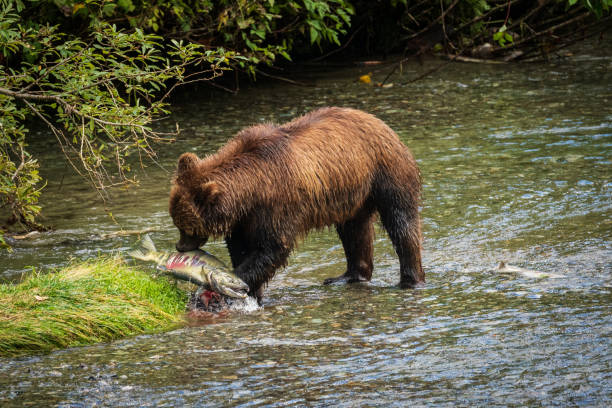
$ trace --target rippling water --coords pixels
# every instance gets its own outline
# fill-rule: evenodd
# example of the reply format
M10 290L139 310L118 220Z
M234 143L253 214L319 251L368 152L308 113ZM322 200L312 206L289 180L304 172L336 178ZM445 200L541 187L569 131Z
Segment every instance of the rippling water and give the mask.
M166 212L170 175L179 152L211 153L244 125L270 120L281 122L319 106L336 105L360 108L376 114L394 128L418 159L424 178L424 261L427 283L414 291L401 291L392 286L399 280L399 264L385 232L377 228L374 277L370 284L322 287L323 279L344 272L344 251L333 231L313 232L269 285L264 308L251 314L235 315L209 325L19 359L0 359L0 405L119 406L425 406L612 406L612 243L612 84L612 58L595 53L548 65L498 66L454 64L419 82L408 81L438 63L406 64L402 73L391 78L392 88L375 88L353 80L367 71L356 69L305 75L308 88L276 83L247 89L235 96L205 90L176 104L174 118L184 130L178 143L164 148L160 161L167 171L151 166L143 173L141 187L114 192L114 202L105 207L53 152L41 144L42 164L50 179L45 198L46 221L57 229L44 237L19 243L8 259L3 255L0 278L15 281L26 269L64 265L71 256L80 259L129 248L134 238L101 239L100 234L123 229L160 228L153 236L160 247L171 247L178 236ZM561 279L532 279L518 274L502 275L493 271L499 261L561 275ZM210 251L227 260L227 253L221 241L207 245ZM374 81L381 81L391 67L372 72Z

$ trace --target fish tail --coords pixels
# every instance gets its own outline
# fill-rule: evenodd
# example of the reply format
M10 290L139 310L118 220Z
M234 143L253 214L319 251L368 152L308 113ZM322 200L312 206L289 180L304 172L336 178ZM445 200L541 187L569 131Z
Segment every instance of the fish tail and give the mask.
M149 234L145 234L142 239L141 243L142 247L148 251L149 252L156 252L156 248Z
M149 260L149 254L156 251L155 245L152 240L148 234L145 234L141 240L139 249L138 247L128 252L128 255L134 258L142 260Z
M146 254L140 249L136 249L132 250L127 253L130 257L143 260L146 260Z

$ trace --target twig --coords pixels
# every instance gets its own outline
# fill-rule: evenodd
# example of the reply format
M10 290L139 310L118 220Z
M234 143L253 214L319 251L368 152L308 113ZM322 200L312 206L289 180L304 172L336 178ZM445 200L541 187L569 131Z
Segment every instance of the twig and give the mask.
M459 55L446 55L445 58L452 59L453 59L460 62L477 63L490 64L505 64L508 62L498 60L482 59L470 57L467 57Z
M263 75L263 76L271 78L285 82L298 86L307 87L308 85L304 83L297 81L292 80L284 77L268 74L258 69L254 70L259 74Z
M458 58L458 54L454 56L450 56L448 61L446 61L431 69L411 80L405 84L409 84L417 81L428 76L444 67ZM392 71L388 73L384 80L380 84L381 86L385 84L388 79L402 63L406 62L410 57L401 60L396 64Z
M434 26L439 20L444 19L445 16L456 6L459 1L460 0L454 0L452 4L439 16L431 22L428 26L416 33L404 39L408 41L409 41L414 39L426 32Z
M589 16L591 12L585 12L571 19L552 27L545 29L545 31L538 32L519 41L511 43L508 47L498 47L491 50L492 54L501 51L506 51L510 49L518 48L518 46L524 44L544 35L549 34L561 28L574 23L583 19Z
M413 83L418 81L430 75L435 72L436 72L446 66L455 61L456 57L454 57L437 66L414 78L406 83L407 84Z
M588 34L585 34L567 42L557 47L555 47L554 52L556 52L560 50L570 46L580 41L582 41L605 32L611 28L610 25L605 25L605 23L603 28L600 32L597 28L592 32ZM516 57L525 62L533 62L541 60L539 57L526 57L536 51L538 49L533 49L523 54ZM599 26L608 21L612 20L612 16L608 16L599 20L594 24L587 28L587 30L591 27L595 27Z
M232 94L235 95L238 93L238 89L233 90L227 87L221 85L212 81L207 84L213 87L220 89L224 91Z
M44 122L47 124L58 141L64 155L67 159L69 163L73 168L79 175L84 176L80 170L74 163L70 157L67 153L65 149L61 139L63 138L66 143L67 141L65 135L51 123L48 120L40 111L27 100L22 101Z
M71 60L76 58L83 54L84 51L90 48L93 43L93 40L88 43L86 47L84 47L77 53L61 61L50 68L45 72L44 76L39 77L25 87L22 91L26 91L35 85L38 85L41 78L50 76L48 75L58 68L67 63Z
M11 178L11 181L14 181L17 177L20 172L23 168L25 164L25 156L23 147L20 143L21 161L19 165L14 173Z
M73 114L91 120L100 125L105 125L115 127L131 127L140 129L143 133L148 134L162 135L165 133L157 132L153 132L145 126L131 122L117 122L109 121L97 118L84 113L83 113L58 96L52 95L44 95L29 93L17 92L4 88L0 88L0 93L21 100L31 100L45 102L55 102L64 106L68 115Z
M430 0L423 0L415 4L411 7L406 10L407 13L411 13L414 10L418 8L420 9L422 5L428 1Z
M525 22L528 22L532 17L537 16L537 15L543 8L549 4L551 0L541 0L543 1L538 1L538 6L536 7L529 13L523 18L521 20Z
M506 26L510 15L511 6L511 2L512 1L508 0L507 5L507 11L503 26L504 27Z
M500 4L495 7L491 8L488 12L474 18L472 20L461 25L455 31L460 31L467 27L471 26L471 25L484 19L490 16L502 8L510 6L515 4L524 0L513 0L508 3L504 3ZM482 32L477 35L471 39L473 43L478 39L483 36L484 32ZM508 30L514 27L512 24L508 29Z
M347 47L352 41L357 33L366 25L364 23L353 32L349 38L342 46L335 49L323 55L313 59L309 62L317 62L322 60L332 55L341 51Z

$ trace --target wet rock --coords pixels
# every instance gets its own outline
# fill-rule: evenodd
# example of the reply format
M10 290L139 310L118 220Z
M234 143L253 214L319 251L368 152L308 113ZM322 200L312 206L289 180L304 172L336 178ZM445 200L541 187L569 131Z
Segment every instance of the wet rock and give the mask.
M472 56L485 59L491 57L493 48L494 48L492 44L488 43L485 43L481 45L473 48L471 51Z

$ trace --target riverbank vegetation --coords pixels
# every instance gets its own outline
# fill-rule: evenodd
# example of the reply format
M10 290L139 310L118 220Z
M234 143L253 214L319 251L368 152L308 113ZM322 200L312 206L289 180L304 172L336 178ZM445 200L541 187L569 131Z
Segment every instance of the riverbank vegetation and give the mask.
M611 0L413 0L350 1L345 0L169 0L0 0L0 218L0 245L7 246L2 231L42 230L46 227L36 221L41 209L38 200L46 184L39 174L39 162L28 150L33 122L42 124L75 171L83 176L104 197L107 188L136 181L131 171L133 166L148 159L154 161L159 144L171 142L181 129L162 133L154 122L170 113L168 98L176 87L202 82L228 89L228 71L253 78L269 74L268 67L304 61L341 60L366 57L384 59L386 55L397 54L405 58L420 57L428 53L442 54L451 60L513 62L555 58L559 50L582 39L602 35L609 25Z
M142 271L126 265L119 258L105 258L71 265L55 273L33 273L18 284L0 284L0 356L12 356L96 343L146 333L166 331L181 326L187 302L187 295L164 277L155 278Z

